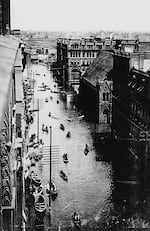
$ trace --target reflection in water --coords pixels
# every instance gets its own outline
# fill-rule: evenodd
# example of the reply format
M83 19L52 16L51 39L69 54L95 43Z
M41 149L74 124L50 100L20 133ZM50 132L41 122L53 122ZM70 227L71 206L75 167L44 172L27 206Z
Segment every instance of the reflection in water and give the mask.
M74 212L78 211L82 218L83 230L98 230L111 229L116 230L117 228L121 230L125 227L131 228L138 227L147 227L149 223L149 199L150 185L144 187L141 182L141 171L139 163L132 159L130 155L125 152L126 147L118 143L113 150L111 142L101 146L100 142L94 146L95 141L93 137L94 129L94 124L90 123L79 117L81 114L71 105L66 105L61 99L60 94L51 92L47 90L43 92L35 91L35 97L43 99L43 103L40 109L40 128L43 123L47 126L52 126L52 178L56 184L58 189L58 196L56 200L52 202L52 222L53 226L61 225L62 229L67 230L71 225L71 217ZM49 180L49 149L43 153L43 160L38 164L37 169L40 173L44 186ZM43 81L50 86L51 90L54 85L52 78L48 72L44 78L42 74L36 77L36 86L40 85ZM40 137L44 142L44 146L49 146L49 135L43 134L40 129ZM69 179L66 183L59 175L60 170L64 171ZM69 164L64 164L62 157L64 153L68 154ZM38 67L36 66L32 68L38 68L38 73L45 73L45 67L42 66ZM84 153L85 144L88 144L90 151L86 156ZM67 140L66 135L69 130L71 134L71 138ZM35 122L32 128L32 132L38 128ZM95 157L98 153L100 157L100 161L96 161ZM65 129L61 131L60 126L61 122L64 125ZM46 97L52 99L48 102L44 102ZM60 91L56 86L54 91ZM50 111L51 116L48 116Z

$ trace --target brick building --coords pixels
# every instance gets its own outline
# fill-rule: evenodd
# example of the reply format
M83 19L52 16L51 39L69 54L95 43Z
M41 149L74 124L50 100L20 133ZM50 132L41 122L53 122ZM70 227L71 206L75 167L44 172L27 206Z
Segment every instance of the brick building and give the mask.
M134 64L134 58L132 55L124 53L114 53L113 76L113 120L112 127L114 135L117 140L121 140L124 145L127 149L127 151L134 159L147 166L149 158L150 152L150 140L149 142L150 134L150 111L149 107L150 99L150 78L149 71L143 71L139 69L135 69ZM136 54L137 56L141 54Z
M111 72L113 65L113 57L111 52L101 50L98 56L89 67L83 76L80 80L80 83L78 99L78 105L83 111L86 116L97 124L96 129L96 133L110 133L111 131L112 115L112 87Z
M91 38L73 39L63 39L65 38L58 39L57 44L57 62L59 73L59 79L63 82L64 86L74 86L74 88L79 86L80 78L87 69L90 64L92 64L93 60L96 58L103 46L103 41L100 39L98 39L90 37Z

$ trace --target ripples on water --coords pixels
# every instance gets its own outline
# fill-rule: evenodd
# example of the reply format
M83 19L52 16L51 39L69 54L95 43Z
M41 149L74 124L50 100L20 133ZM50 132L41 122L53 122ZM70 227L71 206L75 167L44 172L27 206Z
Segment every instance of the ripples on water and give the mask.
M70 226L71 222L71 216L75 210L79 212L82 218L83 229L88 230L99 230L98 226L103 230L108 228L116 231L118 227L121 230L126 227L130 228L141 227L149 227L149 207L150 203L149 196L149 191L146 187L142 194L141 184L136 184L136 172L127 171L128 165L123 161L114 163L105 161L105 156L101 157L102 161L96 162L95 157L97 150L93 145L94 141L92 135L94 131L94 124L85 121L77 119L79 115L78 111L73 109L71 104L69 108L60 98L59 94L53 94L53 100L51 100L47 103L44 102L45 97L49 97L51 95L49 91L46 92L38 92L36 96L43 98L43 105L40 114L40 126L44 123L48 126L52 125L52 139L53 145L58 145L58 149L56 154L52 153L53 157L57 154L58 158L52 166L52 177L58 188L58 197L52 204L52 219L53 225ZM49 157L46 155L47 165L43 165L39 162L39 168L44 184L48 183L49 177ZM68 183L64 182L59 175L59 171L62 169L68 176ZM49 144L49 135L43 135L40 130L40 138L42 138L47 147ZM62 156L64 152L67 152L69 157L69 162L66 166L63 162ZM86 143L90 146L91 150L86 157L84 154L84 148ZM48 73L48 77L45 81L52 86L54 84ZM65 131L59 130L60 123L63 123L65 127ZM67 130L71 132L71 139L66 139ZM44 80L37 76L37 81L41 84ZM48 119L48 113L50 110L52 117ZM41 67L41 73L45 71L45 67ZM59 105L55 102L59 99ZM112 149L110 152L110 156L113 151ZM71 118L71 122L67 120Z

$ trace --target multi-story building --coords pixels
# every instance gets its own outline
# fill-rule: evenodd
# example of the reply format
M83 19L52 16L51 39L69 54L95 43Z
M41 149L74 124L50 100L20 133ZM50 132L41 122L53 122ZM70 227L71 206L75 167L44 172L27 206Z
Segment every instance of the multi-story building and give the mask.
M149 158L150 152L150 111L149 107L150 99L150 80L149 71L145 71L141 70L141 61L138 69L138 66L134 67L134 63L135 57L131 54L122 53L114 53L113 78L113 121L112 126L114 135L116 140L120 140L126 145L128 153L135 159L133 160L138 160L140 163L144 163L144 166L147 166ZM140 58L140 54L136 53L136 59L139 55Z
M0 80L1 84L0 97L1 101L0 108L0 174L0 211L1 209L0 218L0 230L4 230L13 231L18 224L19 226L18 214L22 215L22 211L17 209L21 206L18 203L18 192L22 196L21 192L21 188L18 184L16 172L19 167L22 156L18 159L18 154L23 143L20 143L21 146L17 147L17 142L18 138L22 138L22 130L21 119L23 115L23 107L22 103L23 99L22 90L22 59L21 48L19 48L19 41L17 38L10 36L1 36L0 39ZM22 217L19 224L21 228Z
M59 77L64 84L64 86L79 86L80 78L87 69L90 64L92 64L93 60L96 58L103 46L103 43L101 39L97 39L90 37L91 38L73 39L63 39L65 38L58 39L57 44L57 62L59 73Z
M0 0L0 34L6 35L4 34L9 33L11 28L10 23L10 0Z
M113 67L113 57L111 52L102 50L98 56L89 67L83 76L80 80L80 83L78 99L78 105L85 115L87 117L91 120L95 122L96 126L96 133L100 134L109 133L111 132L112 114L112 88L111 71Z

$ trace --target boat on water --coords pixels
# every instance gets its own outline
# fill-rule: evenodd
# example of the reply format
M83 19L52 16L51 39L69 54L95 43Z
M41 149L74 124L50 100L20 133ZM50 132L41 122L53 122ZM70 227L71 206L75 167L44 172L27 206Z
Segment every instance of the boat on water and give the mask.
M77 119L81 120L82 119L86 116L82 115L80 116L78 116Z
M34 157L35 161L37 161L41 160L43 156L42 153L38 153L37 155L36 153Z
M64 163L68 163L69 161L68 162L68 157L67 153L64 153L63 156L63 161Z
M46 193L51 195L52 197L53 198L57 196L58 194L58 192L55 184L52 180L51 185L51 191L50 188L50 183L47 183L46 188Z
M67 121L72 122L73 120L74 119L69 119L71 118L67 119Z
M43 195L39 193L38 193L34 195L35 199L34 207L36 212L42 214L40 213L44 214L46 210L46 203L45 199Z
M81 220L80 216L76 211L72 216L72 220L75 227L76 228L80 229L81 227Z
M37 187L41 185L41 180L37 174L33 171L31 174L31 182Z
M89 151L89 148L87 144L86 145L84 150L84 154L87 155Z
M44 188L43 185L41 185L35 188L35 194L42 194L43 196L44 192Z
M34 141L33 148L38 148L39 147L39 143L37 142L36 144Z
M48 102L48 98L47 99L46 97L45 102Z
M63 171L62 169L60 172L60 176L63 180L68 181L68 177L67 176Z
M67 138L71 138L71 132L69 130L66 135Z
M28 147L33 147L34 146L34 142L29 142Z
M60 125L60 129L64 131L65 129L64 125L61 123Z

